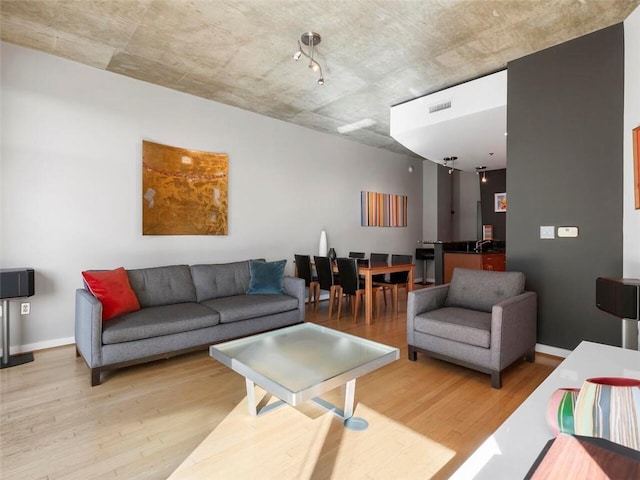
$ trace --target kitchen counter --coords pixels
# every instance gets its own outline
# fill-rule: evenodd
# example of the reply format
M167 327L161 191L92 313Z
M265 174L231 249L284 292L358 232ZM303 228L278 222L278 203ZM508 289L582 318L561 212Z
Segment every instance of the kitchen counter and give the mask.
M506 271L506 246L504 241L487 241L481 245L476 240L472 241L443 242L441 241L433 242L434 250L435 281L436 285L447 283L451 280L453 269L457 267L465 268L502 271Z
M444 283L450 283L455 268L463 268L479 270L506 271L506 256L504 252L444 252Z

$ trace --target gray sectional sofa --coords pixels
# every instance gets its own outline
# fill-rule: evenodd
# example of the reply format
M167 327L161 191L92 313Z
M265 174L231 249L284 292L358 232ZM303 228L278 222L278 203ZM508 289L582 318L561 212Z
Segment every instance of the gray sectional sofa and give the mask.
M249 260L235 263L199 265L176 265L125 271L141 309L102 322L102 303L86 288L76 290L75 302L75 338L77 355L82 356L91 370L91 386L100 385L101 372L206 348L213 343L303 322L305 313L305 283L302 279L285 276L283 282L284 294L246 294L250 281Z

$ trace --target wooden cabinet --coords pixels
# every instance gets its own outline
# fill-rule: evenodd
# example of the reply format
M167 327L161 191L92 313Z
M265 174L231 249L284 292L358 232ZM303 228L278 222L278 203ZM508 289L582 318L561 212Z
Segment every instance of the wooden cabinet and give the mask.
M503 253L485 253L480 255L482 258L482 269L485 270L506 271L506 255Z
M444 252L444 283L450 283L454 268L463 268L483 270L506 271L506 257L505 253L466 253Z

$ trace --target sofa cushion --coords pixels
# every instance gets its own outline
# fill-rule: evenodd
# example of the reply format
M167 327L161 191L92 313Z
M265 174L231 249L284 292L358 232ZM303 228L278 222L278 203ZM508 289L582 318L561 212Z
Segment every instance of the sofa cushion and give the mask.
M298 307L298 299L287 295L273 295L269 294L257 295L240 295L208 300L201 303L220 313L220 323L227 323L259 317L270 315L297 309Z
M246 293L251 295L256 294L280 294L284 293L283 287L284 269L286 264L286 260L282 260L271 262L258 261L254 260L250 260L249 264L250 270L250 283Z
M218 313L202 305L195 303L181 303L177 304L145 308L113 319L104 325L102 338L103 344L113 344L167 335L214 326L219 323L220 317Z
M141 308L174 304L179 303L196 302L196 293L189 267L185 265L170 266L147 268L127 271L131 285L140 303Z
M102 322L106 321L123 314L139 310L140 306L135 293L131 287L126 270L122 267L116 269L107 271L85 271L81 273L89 291L102 303Z
M190 269L196 291L196 297L198 302L211 299L245 294L249 286L250 278L249 261L236 262L221 264L191 265Z
M493 305L524 292L525 278L523 272L501 272L455 268L447 297L445 301L446 306L465 308L487 312L491 312Z
M419 332L458 342L485 348L489 348L490 344L491 314L489 313L453 307L444 307L444 308L433 310L416 316L414 320L414 329Z

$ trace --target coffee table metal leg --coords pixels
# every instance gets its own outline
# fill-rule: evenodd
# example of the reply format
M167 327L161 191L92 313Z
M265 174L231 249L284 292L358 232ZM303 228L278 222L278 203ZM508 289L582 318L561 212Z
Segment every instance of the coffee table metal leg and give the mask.
M344 418L346 420L353 416L354 402L355 388L356 378L347 382L346 387L345 395Z
M345 427L355 430L363 430L368 427L368 423L365 419L357 417L353 417L356 379L352 379L346 383L344 410L340 410L339 408L327 401L319 397L315 397L311 400L343 419ZM253 381L245 378L247 393L247 401L249 413L253 416L258 416L268 412L286 403L282 399L265 406L258 411L255 396L255 385Z
M346 428L359 431L364 430L368 428L368 422L363 418L353 416L354 408L354 399L356 378L346 383L344 415L344 424Z
M253 416L257 416L257 410L256 406L255 395L254 382L253 382L247 378L246 379L247 398L249 413Z
M246 384L248 408L249 412L252 416L259 416L277 408L285 404L283 400L279 399L276 401L263 406L263 407L258 410L258 404L256 403L255 392L255 383L245 377Z

